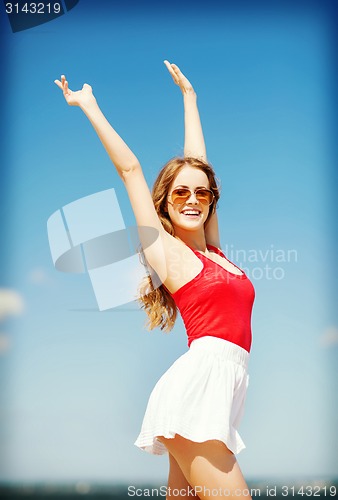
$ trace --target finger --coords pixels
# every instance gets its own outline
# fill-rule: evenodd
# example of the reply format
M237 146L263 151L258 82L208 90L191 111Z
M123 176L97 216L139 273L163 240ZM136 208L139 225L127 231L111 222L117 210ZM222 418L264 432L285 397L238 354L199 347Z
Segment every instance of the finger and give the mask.
M191 84L189 80L187 78L176 65L175 67L175 71L176 77L181 84L185 86L191 86Z
M65 83L66 79L65 75L61 75L61 82L63 93L65 89Z
M177 65L173 63L171 65L172 73L174 76L175 83L179 84L179 82L184 76Z
M171 75L173 76L174 74L172 67L172 66L168 61L164 61L164 63L166 66Z
M69 94L70 92L70 90L68 86L68 82L66 79L64 82L64 94Z
M54 82L62 91L63 89L62 83L58 80L54 80Z
M171 75L173 79L174 83L178 85L179 84L179 80L173 69L171 64L166 61L165 63L169 72Z
M171 63L168 62L170 61L165 60L164 63L166 66L168 70L172 75L173 73L173 69Z
M177 77L182 77L183 75L183 74L177 65L173 64L172 65L173 71L174 71Z

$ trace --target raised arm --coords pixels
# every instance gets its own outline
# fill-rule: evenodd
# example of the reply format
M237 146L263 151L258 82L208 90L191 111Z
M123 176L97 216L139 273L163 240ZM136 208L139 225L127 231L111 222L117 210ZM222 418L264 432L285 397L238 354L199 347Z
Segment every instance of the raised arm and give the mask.
M164 61L164 62L176 85L179 86L183 96L184 108L184 123L185 127L184 148L184 156L198 158L207 161L206 149L201 122L197 105L197 96L190 81L186 78L180 70L177 65Z
M156 245L152 245L149 249L148 231L139 231L141 242L145 252L148 261L160 276L165 274L165 257L163 253L163 246L159 242L172 238L164 229L157 215L150 192L145 179L138 159L123 140L113 128L103 114L98 105L94 96L90 85L84 84L82 89L74 92L69 89L65 76L61 76L61 81L55 80L56 84L63 92L64 97L67 103L72 106L79 106L86 115L92 124L115 167L126 187L133 210L139 228L149 227L157 229L161 237L157 239Z
M189 81L175 64L170 64L166 59L164 62L176 85L179 86L183 96L184 108L184 121L185 129L184 152L184 156L198 158L207 161L206 149L202 127L197 104L197 97L192 85ZM220 248L221 246L219 232L217 212L215 210L205 227L205 235L207 244Z

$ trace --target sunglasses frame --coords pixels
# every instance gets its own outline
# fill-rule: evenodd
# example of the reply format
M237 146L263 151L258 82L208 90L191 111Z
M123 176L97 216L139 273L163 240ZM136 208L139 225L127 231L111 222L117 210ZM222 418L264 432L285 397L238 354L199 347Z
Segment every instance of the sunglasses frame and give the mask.
M194 191L189 188L183 187L178 187L173 190L171 194L168 195L168 197L171 197L174 192L178 190L185 190L190 192L190 195L181 203L175 203L174 201L170 202L174 205L181 205L185 203L190 198L193 193L197 199L196 193L201 190L210 192L212 196L211 202L208 205L204 203L200 200L198 200L202 205L210 207L214 201L215 197L215 196L212 190L207 188L196 188Z

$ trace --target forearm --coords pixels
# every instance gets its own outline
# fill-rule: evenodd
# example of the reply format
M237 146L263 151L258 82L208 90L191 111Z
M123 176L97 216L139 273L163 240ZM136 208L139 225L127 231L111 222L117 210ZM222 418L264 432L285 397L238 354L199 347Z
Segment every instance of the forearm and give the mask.
M93 126L97 134L108 154L111 160L115 166L118 173L122 178L125 173L140 165L137 158L127 145L113 128L103 114L95 99L94 101L80 107L88 118Z
M198 158L207 161L206 150L202 127L197 104L197 96L193 90L188 92L183 93L184 107L184 121L185 129L184 152L184 156Z

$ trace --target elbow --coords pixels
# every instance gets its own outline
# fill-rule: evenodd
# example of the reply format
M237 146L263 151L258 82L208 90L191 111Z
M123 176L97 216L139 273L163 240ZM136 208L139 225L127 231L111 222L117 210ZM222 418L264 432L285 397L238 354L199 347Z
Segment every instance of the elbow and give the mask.
M121 178L124 183L132 176L133 176L142 170L140 164L137 160L136 162L133 162L121 169L119 173Z

